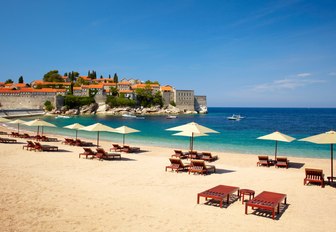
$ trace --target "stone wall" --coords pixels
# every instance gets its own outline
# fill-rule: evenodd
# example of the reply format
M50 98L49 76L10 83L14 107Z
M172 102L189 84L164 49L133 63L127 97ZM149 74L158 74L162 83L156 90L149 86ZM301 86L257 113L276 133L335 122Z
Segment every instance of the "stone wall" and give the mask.
M176 107L183 111L194 111L194 91L192 90L175 90L174 93L174 100L176 104Z
M55 107L55 96L51 95L42 96L44 95L37 96L5 96L1 95L0 98L1 109L43 109L45 101L49 100Z

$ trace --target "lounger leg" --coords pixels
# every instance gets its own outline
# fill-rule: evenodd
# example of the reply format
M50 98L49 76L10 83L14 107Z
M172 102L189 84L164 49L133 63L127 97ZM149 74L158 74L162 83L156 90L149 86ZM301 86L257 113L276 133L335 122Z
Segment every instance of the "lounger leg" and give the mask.
M248 208L247 203L246 201L245 208L245 214L248 214Z
M198 194L197 196L197 204L199 204L199 200L200 196Z

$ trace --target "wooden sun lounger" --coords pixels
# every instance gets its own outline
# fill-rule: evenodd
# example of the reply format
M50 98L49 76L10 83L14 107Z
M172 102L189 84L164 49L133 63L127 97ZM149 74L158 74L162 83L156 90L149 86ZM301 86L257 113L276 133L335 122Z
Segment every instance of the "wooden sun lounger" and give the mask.
M237 196L239 196L239 187L229 186L223 185L219 185L215 187L214 187L203 192L197 194L197 204L199 204L200 198L200 197L204 197L207 201L208 198L212 199L217 200L220 202L220 208L224 207L223 206L223 201L226 199L227 204L229 204L230 195L237 191Z
M268 166L272 165L272 161L270 160L268 156L258 156L258 159L257 166L265 166L270 167Z
M112 144L112 148L110 148L110 151L114 151L119 152L117 151L121 152L123 148L123 147L118 144Z
M60 142L67 145L69 145L74 146L75 144L75 140L71 138L64 138L64 141Z
M201 155L196 152L198 151L189 151L187 155L189 159L201 159Z
M138 147L131 147L127 145L124 145L122 149L123 152L130 153L135 153L140 152L140 148Z
M36 150L39 151L58 151L58 147L56 146L47 145L43 145L38 142L35 142L35 146L34 148L36 152Z
M121 155L116 153L110 153L106 152L103 148L96 148L97 152L95 156L97 158L100 160L106 159L106 160L110 159L114 159L117 158L121 159Z
M211 162L217 160L218 158L218 156L217 155L213 155L209 152L202 152L201 155L201 159L205 161Z
M169 167L173 172L175 170L176 172L186 170L188 170L190 166L190 164L184 164L180 158L169 158L169 159L171 163L172 164L165 167L165 170L166 172Z
M183 150L174 150L175 154L174 154L170 157L176 157L177 158L184 159L188 157L184 152L181 151Z
M80 153L79 155L79 159L81 156L85 156L86 160L88 158L94 159L92 158L95 158L96 154L95 152L90 149L92 148L82 148L84 149L84 153Z
M288 169L289 163L289 159L288 161L287 157L277 157L276 159L275 166L278 167L286 167L284 168Z
M276 211L278 214L280 210L280 205L283 200L285 205L286 204L287 196L286 194L277 193L273 192L264 191L258 195L254 198L246 202L245 207L245 214L248 214L248 206L252 207L253 210L255 208L267 210L272 212L272 219L274 220Z
M208 174L210 170L211 171L216 172L216 167L213 165L205 165L205 164L204 160L191 160L191 164L189 169L188 174L193 173Z
M17 140L15 139L4 138L0 137L0 143L17 143Z
M30 141L27 141L27 144L22 146L24 147L21 149L27 148L27 150L31 150L30 151L34 149L35 151L35 146L34 142Z
M75 145L78 146L93 146L93 143L92 142L88 142L80 140L81 139L76 139L75 141Z
M324 188L325 186L325 184L323 170L319 169L306 168L305 171L304 185L308 184L309 183L317 183L321 184L321 187Z

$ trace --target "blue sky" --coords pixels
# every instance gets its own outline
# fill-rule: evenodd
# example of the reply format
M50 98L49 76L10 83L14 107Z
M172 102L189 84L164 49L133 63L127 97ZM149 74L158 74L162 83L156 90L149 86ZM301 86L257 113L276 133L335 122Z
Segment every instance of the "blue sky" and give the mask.
M12 79L16 82L22 74L26 82L41 79L46 72L56 69L62 74L74 70L85 76L89 70L96 70L99 76L117 73L120 78L137 78L141 80L158 80L162 85L169 84L179 89L194 89L197 95L207 95L209 106L287 107L336 107L336 1L296 1L202 0L134 0L86 1L64 0L53 1L49 0L37 1L12 0L2 1L0 11L0 80Z

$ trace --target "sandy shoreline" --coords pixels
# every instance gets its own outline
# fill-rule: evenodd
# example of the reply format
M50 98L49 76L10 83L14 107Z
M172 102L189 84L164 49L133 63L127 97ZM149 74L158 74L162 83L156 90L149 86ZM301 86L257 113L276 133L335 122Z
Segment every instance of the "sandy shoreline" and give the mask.
M303 186L304 167L322 168L327 176L330 172L330 159L290 157L290 161L295 165L288 169L256 167L256 156L213 152L221 158L213 163L219 171L215 174L204 176L167 172L163 170L169 163L168 158L173 153L172 148L141 146L145 152L137 154L122 154L123 161L104 161L79 159L78 155L83 149L62 144L58 142L47 144L58 145L61 151L57 152L37 152L22 150L22 146L26 140L18 139L21 144L0 144L1 201L0 220L1 231L161 231L235 231L267 231L271 226L273 231L328 231L336 226L336 222L332 215L336 207L336 189L332 187ZM244 215L244 206L240 201L236 201L223 208L204 204L205 200L201 199L200 205L196 203L196 194L219 184L236 186L255 190L257 194L265 190L288 194L288 204L274 221L265 213L266 217L253 214L251 208L248 215ZM101 145L106 151L110 148L112 142L101 141Z

